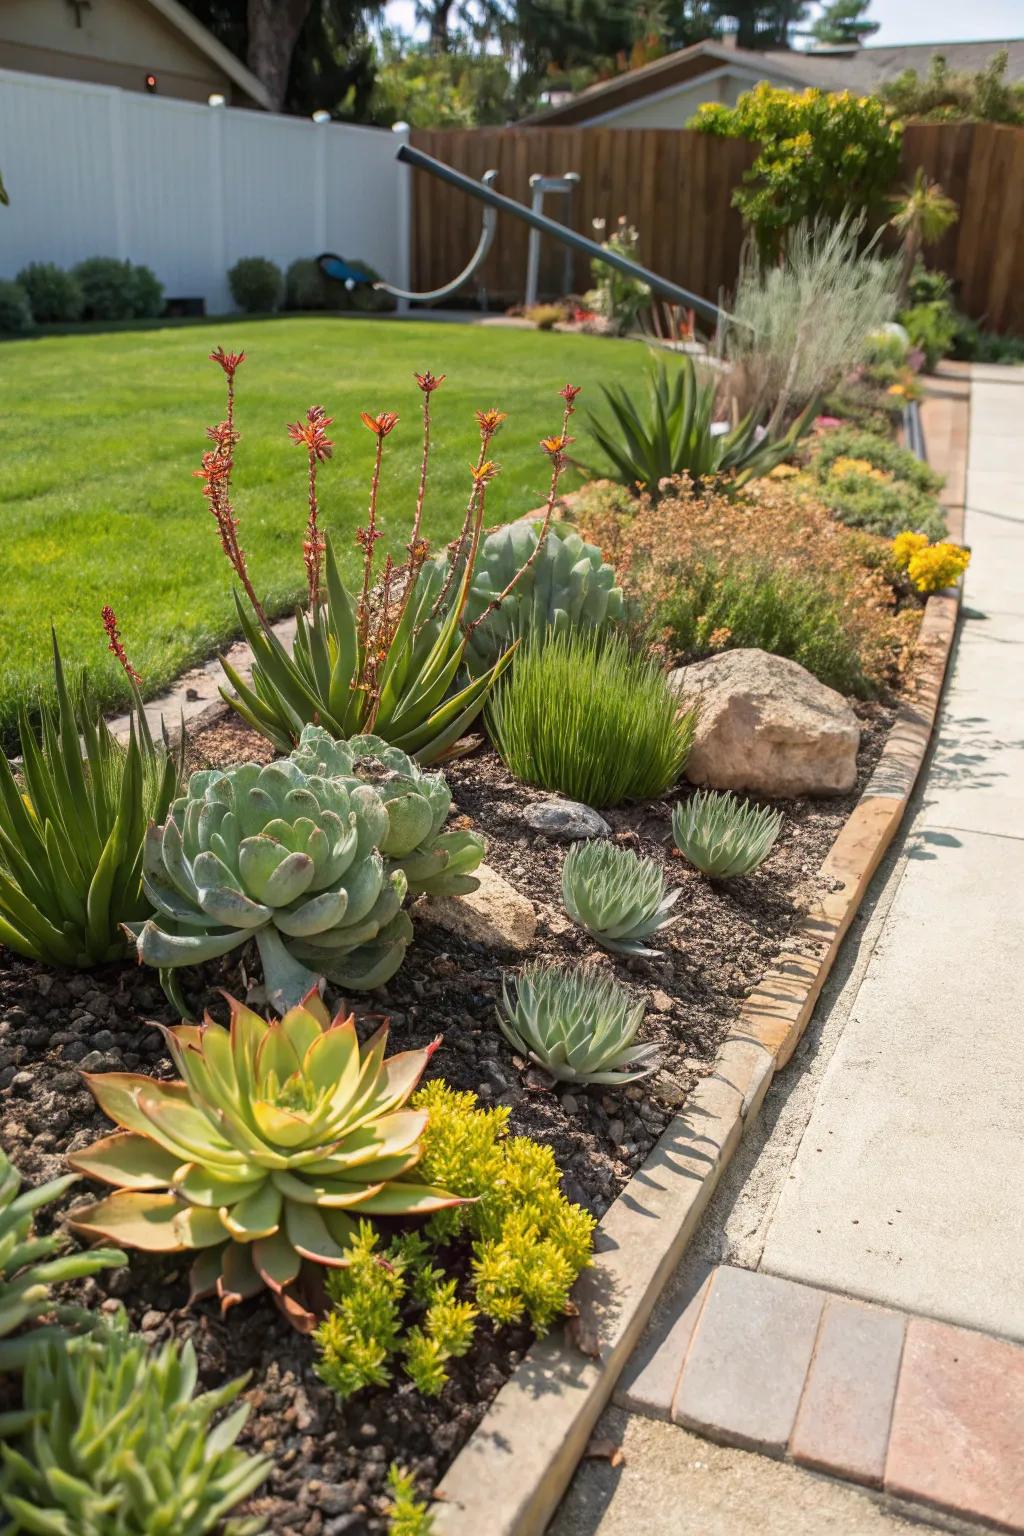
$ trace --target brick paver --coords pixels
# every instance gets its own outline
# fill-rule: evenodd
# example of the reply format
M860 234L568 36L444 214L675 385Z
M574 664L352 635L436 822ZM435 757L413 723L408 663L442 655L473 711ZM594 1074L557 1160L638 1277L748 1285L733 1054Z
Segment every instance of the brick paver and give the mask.
M906 1324L903 1315L833 1297L825 1304L814 1353L790 1444L790 1452L796 1461L850 1480L881 1486Z
M1015 1532L1024 1532L1024 1348L999 1339L925 1319L912 1319L908 1324L902 1368L896 1396L885 1477L886 1490Z
M690 1296L681 1298L681 1310L665 1336L653 1339L631 1359L622 1377L614 1398L620 1406L653 1418L670 1420L677 1388L695 1327L706 1298L714 1271L710 1265L702 1265L697 1276L698 1283Z
M673 1417L675 1421L740 1446L783 1454L793 1427L823 1305L823 1294L797 1284L739 1268L723 1267L717 1271L694 1332L676 1396Z

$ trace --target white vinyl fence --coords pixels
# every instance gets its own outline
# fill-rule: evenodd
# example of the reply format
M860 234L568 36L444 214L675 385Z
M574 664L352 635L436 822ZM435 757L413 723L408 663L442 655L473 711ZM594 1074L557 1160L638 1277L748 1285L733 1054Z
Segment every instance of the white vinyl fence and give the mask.
M394 160L400 137L392 132L169 99L0 69L0 169L11 203L0 210L0 277L11 278L29 261L51 261L66 267L92 255L111 255L149 265L164 285L167 297L203 297L209 314L233 309L225 272L241 256L265 256L285 268L292 260L329 251L367 262L397 286L409 287L409 171Z

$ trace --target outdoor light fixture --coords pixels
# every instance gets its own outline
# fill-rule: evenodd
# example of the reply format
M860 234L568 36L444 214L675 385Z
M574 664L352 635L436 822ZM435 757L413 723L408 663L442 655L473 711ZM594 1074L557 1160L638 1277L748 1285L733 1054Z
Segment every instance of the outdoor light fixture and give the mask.
M157 76L153 73L147 73L144 78L144 82L145 88L148 93L157 93L158 87Z
M318 109L312 113L312 121L318 125L322 125L331 122L331 113L324 109Z
M226 97L221 93L215 92L208 95L208 106L216 108L224 107L226 104Z

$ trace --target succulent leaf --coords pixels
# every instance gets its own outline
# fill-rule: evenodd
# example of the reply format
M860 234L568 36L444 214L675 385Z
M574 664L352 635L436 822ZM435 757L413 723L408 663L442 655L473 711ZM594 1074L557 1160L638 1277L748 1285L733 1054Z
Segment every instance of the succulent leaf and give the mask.
M195 1293L215 1289L227 1306L265 1286L281 1293L298 1278L301 1260L334 1266L346 1263L345 1246L354 1228L346 1213L417 1217L459 1202L443 1189L411 1182L407 1176L419 1160L427 1114L406 1107L434 1047L385 1058L386 1026L361 1048L352 1017L331 1020L315 992L271 1022L232 999L229 1029L207 1017L202 1026L184 1024L165 1032L182 1081L159 1083L138 1074L99 1074L86 1079L98 1102L127 1132L109 1136L69 1159L74 1167L115 1187L113 1193L75 1214L74 1226L93 1236L114 1235L128 1246L158 1252L216 1248L218 1255L194 1267ZM303 1307L292 1295L289 1314L301 1320Z
M622 954L651 957L661 952L645 947L644 941L675 919L670 912L682 891L678 889L665 895L663 870L651 859L604 841L590 841L575 845L566 856L562 872L562 896L567 913L603 947Z
M767 807L757 807L728 793L697 791L687 801L679 802L673 810L672 828L675 845L693 866L709 877L727 878L749 874L759 867L774 846L782 826L782 814Z
M588 1084L627 1084L647 1075L656 1068L657 1045L632 1046L644 1015L643 1003L632 1004L626 991L614 980L585 965L573 968L539 962L525 966L515 981L503 980L503 1006L498 1015L500 1027L513 1048L536 1063L558 1080Z

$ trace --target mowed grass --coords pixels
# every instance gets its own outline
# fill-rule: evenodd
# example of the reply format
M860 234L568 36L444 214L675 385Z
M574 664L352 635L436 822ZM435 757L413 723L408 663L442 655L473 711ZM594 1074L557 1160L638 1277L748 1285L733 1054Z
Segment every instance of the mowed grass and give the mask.
M420 395L411 374L426 369L448 376L434 403L432 470L423 531L436 548L458 532L478 441L473 409L497 405L510 417L494 445L502 473L489 489L488 522L510 519L544 502L549 470L538 441L559 425L565 381L584 386L580 405L595 403L603 379L640 380L645 360L644 346L595 338L451 324L309 317L26 340L0 346L0 736L10 744L19 698L31 703L51 691L50 624L55 623L64 657L87 672L104 706L125 702L124 678L106 650L99 612L106 602L116 610L127 648L150 696L237 634L230 572L194 471L205 446L204 428L224 416L223 376L207 355L216 344L248 354L238 377L235 507L254 582L273 614L289 610L304 588L301 545L306 514L306 459L284 430L312 404L322 404L333 417L334 458L321 470L322 523L331 533L350 584L361 570L353 533L365 520L375 439L358 420L360 411L398 410L401 423L388 440L380 510L385 538L377 548L401 558L415 499L420 453ZM581 410L576 452L587 456Z

